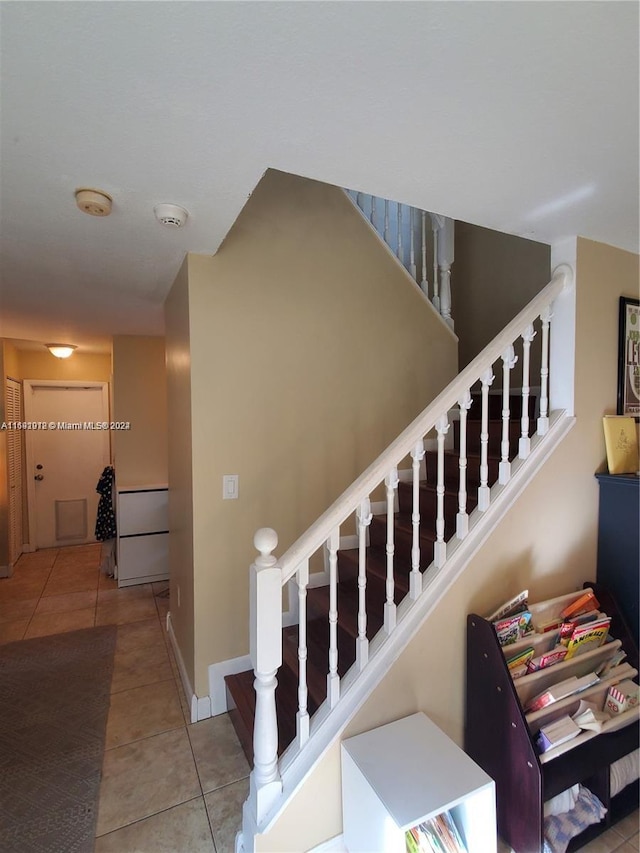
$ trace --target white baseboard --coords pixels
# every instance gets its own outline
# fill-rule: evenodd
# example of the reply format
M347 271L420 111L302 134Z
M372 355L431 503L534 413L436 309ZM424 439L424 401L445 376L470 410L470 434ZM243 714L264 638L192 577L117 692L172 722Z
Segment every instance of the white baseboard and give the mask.
M184 691L187 698L191 696L190 701L191 722L194 723L212 716L211 711L211 701L209 696L203 697L197 697L194 692L187 673L186 669L174 632L171 619L171 614L169 611L166 618L166 627L178 667Z
M253 668L250 655L243 656L209 665L208 672L209 687L210 695L206 698L210 701L209 709L210 711L209 716L216 716L220 714L225 713L229 710L227 700L226 688L224 680L225 676L239 673Z

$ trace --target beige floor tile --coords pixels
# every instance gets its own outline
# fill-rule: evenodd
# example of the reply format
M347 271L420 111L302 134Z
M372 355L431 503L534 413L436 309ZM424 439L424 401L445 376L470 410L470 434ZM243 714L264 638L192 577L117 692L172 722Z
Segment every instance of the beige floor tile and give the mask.
M185 726L175 682L172 680L126 690L112 695L106 731L106 748L108 749Z
M130 650L135 650L151 646L157 645L166 649L162 628L157 618L151 618L151 619L128 623L118 626L116 646L116 652L124 652Z
M612 828L590 842L581 849L587 853L612 853L617 850L621 843L624 843L620 835Z
M24 601L35 598L39 599L43 592L46 581L24 582L12 583L10 578L8 581L0 580L0 597L4 602L19 601Z
M37 597L30 599L4 600L4 598L0 599L0 623L10 621L16 621L22 619L30 619L34 612L38 603L39 599Z
M70 611L85 609L96 606L97 590L86 590L60 595L53 595L41 598L35 611L36 615L44 613L50 613Z
M153 590L154 596L164 592L169 589L169 580L163 581L152 582L151 586Z
M111 688L111 692L114 693L162 681L173 680L173 675L167 651L161 640L157 644L133 648L124 651L116 650Z
M44 597L60 595L65 595L70 593L97 590L98 582L97 572L92 575L78 575L66 578L50 578L42 593Z
M625 841L620 847L616 848L615 853L638 853L638 844L631 841Z
M203 792L206 793L249 776L250 768L236 734L228 714L223 714L188 726L187 730L192 746Z
M625 839L628 839L639 832L639 811L636 809L635 811L628 815L623 819L615 824L613 828Z
M29 624L29 619L24 620L19 620L0 623L0 644L3 644L20 640L22 640Z
M155 605L151 597L145 597L141 598L135 598L127 600L104 603L98 602L97 609L97 625L110 624L121 624L138 621L147 620L157 616Z
M215 853L212 837L205 805L202 796L198 798L174 807L100 837L96 840L95 853L188 853Z
M214 841L217 853L235 853L235 836L241 827L242 819L242 805L247 798L250 782L246 779L216 790L205 795L205 801L213 833Z
M59 633L63 633L93 626L95 622L95 608L88 608L68 612L36 614L30 622L25 635L25 639L35 637L45 636Z
M110 590L118 588L117 579L108 576L101 572L99 580L99 590Z
M15 566L15 572L29 571L34 568L51 568L57 556L57 551L53 549L48 549L22 554Z
M109 589L99 589L98 599L101 604L109 604L143 598L150 598L152 594L151 584L141 584L128 587Z
M179 729L106 751L103 766L96 835L100 836L166 809L198 797L201 793L194 761L185 728Z

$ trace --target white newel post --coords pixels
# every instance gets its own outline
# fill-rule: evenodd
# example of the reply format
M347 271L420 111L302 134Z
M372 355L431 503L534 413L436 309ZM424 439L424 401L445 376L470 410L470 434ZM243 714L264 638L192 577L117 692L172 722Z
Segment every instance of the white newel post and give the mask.
M573 238L562 245L552 247L551 255L553 264L560 260L565 261L554 267L553 276L564 275L565 285L562 291L553 302L553 316L551 333L549 358L550 362L549 395L552 409L562 409L570 416L574 416L575 355L576 323L576 291L574 274L576 250L576 240Z
M451 287L450 281L451 267L454 261L454 220L448 217L440 217L443 221L439 231L439 236L437 244L437 254L440 273L440 313L452 330L454 326L451 312L452 308Z
M260 528L254 536L254 545L260 553L250 570L250 654L255 676L254 686L256 695L253 744L254 764L250 777L249 796L243 807L243 842L245 851L252 849L251 838L282 792L282 782L278 767L278 734L275 693L277 683L276 674L282 662L282 573L272 552L278 544L277 532L269 528Z

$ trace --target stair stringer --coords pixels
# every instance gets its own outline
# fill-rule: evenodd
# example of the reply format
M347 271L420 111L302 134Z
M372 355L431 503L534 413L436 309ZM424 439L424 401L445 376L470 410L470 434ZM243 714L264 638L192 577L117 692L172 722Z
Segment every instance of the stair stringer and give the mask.
M341 681L340 702L330 711L326 700L311 720L309 741L299 751L295 740L280 758L282 792L257 830L260 834L268 832L324 755L339 738L346 727L386 674L451 586L465 570L473 557L505 516L512 504L526 488L546 461L561 443L575 424L575 418L567 415L563 409L551 413L549 430L545 436L532 436L530 454L526 460L516 459L512 462L511 480L505 485L495 484L491 489L491 504L484 513L476 509L471 513L469 534L463 541L453 537L447 544L447 559L441 570L432 566L423 574L423 591L415 601L407 595L398 606L397 626L390 636L381 629L370 644L368 665L361 673L353 666ZM249 851L255 849L251 839L245 837L239 850Z

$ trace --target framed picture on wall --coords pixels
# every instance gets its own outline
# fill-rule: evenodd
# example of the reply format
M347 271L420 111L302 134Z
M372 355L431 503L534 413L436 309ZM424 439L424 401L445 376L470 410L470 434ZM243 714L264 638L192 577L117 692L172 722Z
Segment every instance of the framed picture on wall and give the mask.
M617 410L618 415L630 416L640 419L640 300L620 296L619 311L618 383Z

